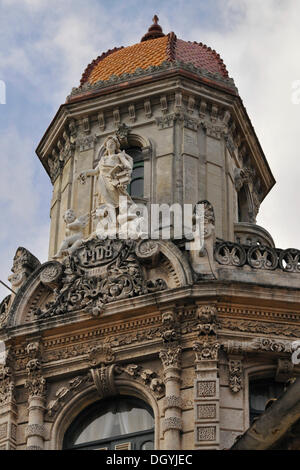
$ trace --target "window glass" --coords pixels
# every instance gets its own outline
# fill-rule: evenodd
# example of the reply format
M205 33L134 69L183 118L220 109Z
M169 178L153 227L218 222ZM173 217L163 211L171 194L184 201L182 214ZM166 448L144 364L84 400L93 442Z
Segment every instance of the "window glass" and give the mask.
M249 394L250 414L250 422L252 423L254 418L258 416L264 412L267 402L272 398L278 398L284 390L284 384L279 382L275 382L271 377L270 379L265 379L257 380L250 382Z
M131 147L125 150L133 159L133 168L130 185L128 187L128 193L133 197L137 197L144 198L144 162L142 152L139 147Z
M117 448L116 445L124 446L124 440L129 435L128 444L134 446L137 441L140 449L145 444L146 446L153 445L153 438L154 418L151 410L143 401L130 397L121 397L118 399L111 399L102 401L92 405L85 410L78 416L70 427L66 434L64 442L64 448L82 448L83 445L94 449Z

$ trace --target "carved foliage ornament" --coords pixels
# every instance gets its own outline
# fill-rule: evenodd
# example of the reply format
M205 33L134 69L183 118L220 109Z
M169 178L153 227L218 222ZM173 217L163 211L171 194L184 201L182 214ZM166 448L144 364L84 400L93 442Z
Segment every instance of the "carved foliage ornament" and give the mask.
M159 398L163 396L165 388L163 382L157 374L150 369L143 369L140 365L132 364L122 366L115 366L114 370L116 375L120 376L123 374L127 375L143 383L144 385L149 386L150 390Z
M234 393L235 393L239 392L242 388L242 375L243 371L242 364L241 360L229 360L229 384L230 390Z
M15 386L13 378L13 372L11 368L7 366L3 365L0 365L0 406L15 402Z
M53 417L61 408L64 402L69 399L86 386L93 383L93 379L90 370L86 375L82 376L78 376L69 381L67 386L63 386L58 389L55 395L55 399L50 402L48 406L47 412L50 417Z
M165 369L170 368L180 368L181 360L182 349L179 345L174 347L170 347L166 349L162 349L159 355Z
M45 318L78 311L84 311L95 316L99 315L107 304L114 301L138 296L166 289L167 285L163 279L146 280L143 268L139 258L139 252L137 248L143 246L132 240L111 239L101 240L96 238L85 242L70 256L64 259L63 264L64 272L59 287L54 290L54 299L47 304L44 309L38 309L34 312L38 318ZM140 260L146 259L147 255L144 250ZM152 257L153 246L148 255Z
M216 342L210 342L212 343L206 342L195 342L193 346L193 350L195 351L197 361L210 360L214 360L215 362L218 358L218 352L220 348L220 344Z

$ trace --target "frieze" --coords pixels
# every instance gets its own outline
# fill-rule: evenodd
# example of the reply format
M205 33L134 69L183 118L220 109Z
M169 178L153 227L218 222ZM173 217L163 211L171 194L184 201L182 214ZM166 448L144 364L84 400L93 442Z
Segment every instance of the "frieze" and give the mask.
M300 329L293 325L280 324L257 321L236 320L236 321L229 319L221 319L221 325L222 329L226 329L234 331L238 331L247 333L264 334L268 335L272 334L280 336L295 337L300 337Z

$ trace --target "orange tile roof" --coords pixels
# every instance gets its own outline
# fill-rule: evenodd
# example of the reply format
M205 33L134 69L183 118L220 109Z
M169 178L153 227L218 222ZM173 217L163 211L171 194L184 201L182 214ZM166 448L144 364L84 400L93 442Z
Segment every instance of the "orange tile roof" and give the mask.
M172 62L177 61L192 65L201 70L206 71L212 74L217 74L224 79L228 79L228 73L225 65L219 55L209 47L201 43L191 42L178 39L175 34L172 32L166 35L152 39L143 37L141 42L132 46L117 48L108 51L97 58L88 66L83 74L80 82L81 86L87 83L93 84L99 81L104 81L109 80L112 75L119 76L125 73L131 74L135 72L137 68L146 69L151 66L160 66L164 61Z
M100 80L108 80L113 75L119 76L125 73L133 73L138 67L145 69L152 65L161 65L164 61L168 59L167 52L168 36L149 40L124 48L120 49L104 58L95 65L88 78L89 83L94 83Z

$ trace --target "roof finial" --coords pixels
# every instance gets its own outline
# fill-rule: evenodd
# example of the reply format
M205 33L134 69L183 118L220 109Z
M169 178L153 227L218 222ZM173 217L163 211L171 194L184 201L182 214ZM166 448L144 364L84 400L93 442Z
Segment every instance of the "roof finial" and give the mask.
M165 35L163 32L161 27L158 23L159 19L157 15L155 14L152 20L154 22L153 23L149 28L147 33L142 37L141 42L149 40L154 39L161 37L164 37Z

